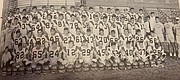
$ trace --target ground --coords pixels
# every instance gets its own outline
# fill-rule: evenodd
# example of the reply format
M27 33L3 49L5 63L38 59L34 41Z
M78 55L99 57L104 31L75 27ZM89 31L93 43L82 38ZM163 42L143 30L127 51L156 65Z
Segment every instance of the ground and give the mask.
M180 80L180 60L168 59L170 58L168 58L165 63L165 67L163 68L146 68L142 69L124 70L111 70L99 71L81 72L66 73L62 74L30 74L22 76L18 75L19 76L10 76L0 77L0 80Z

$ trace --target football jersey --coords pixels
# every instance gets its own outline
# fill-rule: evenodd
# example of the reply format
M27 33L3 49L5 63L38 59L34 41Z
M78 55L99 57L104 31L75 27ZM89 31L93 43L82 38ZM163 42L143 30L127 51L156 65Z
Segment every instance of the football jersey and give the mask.
M109 35L110 31L109 28L110 30L111 23L109 22L102 22L102 26L101 24L100 29L103 29L105 33L105 35Z
M65 26L66 27L65 23L66 24L65 20L56 20L56 22L55 22L57 26L57 30L62 33L64 30Z
M76 29L79 28L81 28L82 27L81 22L80 24L77 20L75 21L69 21L67 22L69 27L69 31L73 34L77 33L76 32Z
M154 47L155 46L155 42L156 44L159 40L157 36L151 37L153 36L149 36L148 39L148 41L149 45Z
M63 38L62 42L63 40L63 44L64 48L66 46L68 46L68 42L71 40L74 41L74 39L72 35L73 34L68 33L70 34L65 35L67 34L62 34Z
M33 24L35 23L30 23L31 30L33 30L33 34L36 35L37 35L37 31L39 30L43 30L41 29L43 28L40 22L36 22L38 23Z
M96 35L100 34L99 33L99 31L101 23L100 21L96 22L94 21L90 21L90 26L92 30L92 34L93 33Z
M142 41L143 41L144 43L145 39L144 35L136 35L134 36L135 42Z
M108 37L110 42L118 42L119 38L118 35L116 36L109 35Z
M88 15L88 21L93 21L95 13L94 12L90 13L92 12L88 12L89 17Z
M90 46L86 47L88 48L82 46L81 48L82 56L82 57L86 57L90 58L91 56L92 50Z
M16 50L15 55L16 53L16 58L15 59L17 63L22 61L25 57L25 56L27 53L28 52L24 49L21 50L17 49Z
M35 45L36 41L37 40L33 37L29 37L31 38L27 37L27 49L31 48L30 47L30 46L35 47L31 45Z
M88 29L90 28L90 23L87 21L82 21L82 30L85 34L87 30Z
M40 41L42 46L44 45L46 41L48 41L47 37L44 36L46 35L42 35L40 38L40 36L36 36L36 41Z
M117 22L111 22L110 28L109 28L111 33L112 29L113 30L117 33L115 34L118 34L118 27L120 27L119 23Z
M21 25L20 28L22 35L26 35L28 30L30 30L30 26L28 22L23 23L25 22L20 22Z
M26 44L26 36L19 36L21 37L16 38L18 37L14 37L14 38L13 42L12 42L15 49L18 49L18 45L19 43Z
M125 45L124 50L127 56L133 56L134 54L134 48L133 47L127 48Z
M53 26L54 28L54 24L53 20L49 21L50 20L44 20L46 21L42 21L44 27L47 34L48 33L49 35L50 31L50 30Z
M109 41L109 40L108 36L104 35L97 35L96 38L97 43L100 41L102 41L104 45L107 45Z
M106 49L104 45L102 48L98 47L96 48L97 52L97 54L98 54L100 59L104 59L105 61L106 53Z
M41 17L41 21L45 20L47 18L48 12L46 11L39 11L39 13Z
M51 15L53 20L57 19L58 17L58 13L55 9L54 11L48 10L48 14L50 14Z
M115 57L119 57L120 56L120 52L118 47L117 46L114 50L112 47L110 47L107 49L109 54L110 55Z
M52 48L52 45L49 49L49 57L52 62L59 60L60 56L60 47L58 47L55 49Z
M91 36L85 35L84 36L85 38L88 42L90 46L93 46L94 45L95 35L93 34L89 35Z
M50 46L52 43L52 42L56 42L60 43L62 41L59 34L57 33L53 34L55 35L49 35Z
M43 59L44 55L44 48L42 47L39 49L38 50L35 46L32 50L32 57L34 61L34 62L38 62Z
M74 40L75 45L80 47L82 43L82 42L84 39L84 38L83 34L79 34L81 35L74 35L75 39Z
M135 35L135 23L127 23L127 28L132 35Z
M76 56L76 46L71 47L73 48L67 47L66 48L67 58L71 58Z

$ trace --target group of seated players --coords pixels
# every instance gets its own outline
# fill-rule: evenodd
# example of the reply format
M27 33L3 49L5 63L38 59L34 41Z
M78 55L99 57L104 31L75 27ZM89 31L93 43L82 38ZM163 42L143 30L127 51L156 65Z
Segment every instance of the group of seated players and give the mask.
M33 6L31 11L29 12L24 8L21 12L18 7L14 12L10 11L5 24L5 28L4 32L6 37L4 43L5 43L5 47L2 58L2 65L3 71L16 74L19 72L23 72L24 73L29 72L33 73L36 72L41 73L45 72L50 72L80 71L112 69L123 69L140 68L153 66L156 67L163 66L163 63L166 57L166 54L163 47L164 37L162 25L158 16L154 17L154 23L150 23L153 16L144 16L141 8L138 13L134 13L134 8L130 8L130 10L122 12L118 9L112 10L112 8L107 8L106 12L104 7L99 7L99 12L95 11L93 7L89 7L89 10L85 10L85 8L82 4L77 11L76 7L72 6L68 10L63 5L59 10L55 10L52 4L48 10L46 6L42 6L42 9L38 10L36 6ZM156 13L152 12L150 15L154 15ZM170 39L169 37L166 39L172 40L172 35ZM170 31L166 32L170 35L171 35ZM169 25L168 28L166 31L169 29Z

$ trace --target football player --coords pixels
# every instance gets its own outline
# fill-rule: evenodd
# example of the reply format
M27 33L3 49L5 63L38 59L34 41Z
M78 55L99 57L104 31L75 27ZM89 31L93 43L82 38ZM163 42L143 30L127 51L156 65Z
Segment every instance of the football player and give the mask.
M41 19L40 21L42 21L46 19L47 19L48 12L47 11L47 7L46 6L42 6L42 10L40 11L39 11Z
M37 17L33 17L31 22L30 25L31 30L33 30L33 34L36 35L37 35L37 31L39 30L43 30L42 24L39 22L38 23L38 18Z
M93 7L89 7L88 16L89 14L88 18L88 21L93 21L94 15L95 15L94 8Z
M87 31L85 35L84 36L85 40L88 42L89 46L94 46L95 44L95 35L93 34L92 33L91 29L87 29Z
M87 40L84 40L82 44L82 47L80 49L81 53L79 57L80 57L80 61L78 62L85 64L91 65L92 64L93 54L93 49L94 51L93 46L89 45Z
M63 31L66 26L66 23L65 18L63 14L59 14L58 18L55 22L57 26L56 29L57 27L57 32L60 34L62 34Z
M44 29L44 30L48 36L49 32L50 34L50 30L52 27L56 27L53 25L55 24L53 18L52 20L52 15L48 14L47 16L47 20L43 21L42 21Z
M42 45L43 46L44 46L46 41L49 41L49 37L48 39L47 37L43 32L42 30L38 30L38 32L36 36L35 37L36 41L40 41Z
M100 26L102 26L101 20L100 22L99 20L99 16L98 15L94 15L93 20L94 21L90 21L90 27L92 31L95 35L98 35L99 34L99 30Z
M74 41L74 39L73 35L69 32L69 28L64 28L64 34L63 32L62 37L63 41L62 39L63 43L63 47L68 46L68 42L71 40Z
M89 29L90 28L89 21L87 21L87 16L86 15L82 15L81 18L82 22L81 20L82 26L82 33L85 34L86 34L87 29Z
M49 13L52 17L52 20L54 20L58 18L58 12L54 9L54 5L50 5L50 10L48 10L48 15Z
M81 32L80 28L76 28L76 34L74 34L74 44L79 48L80 48L83 40L84 40L84 36Z
M100 29L99 31L99 35L96 35L96 41L98 42L102 41L100 42L103 42L103 45L106 46L107 46L109 41L108 36L109 35L105 35L104 29Z
M135 52L136 54L135 55L136 59L135 60L139 61L143 61L144 62L148 60L148 57L146 51L146 46L145 46L143 41L138 41L137 44L137 48L136 46Z
M68 46L66 46L65 54L66 52L65 56L66 55L65 59L67 62L66 66L67 65L72 64L70 65L75 65L77 60L79 56L78 52L77 51L79 48L76 46L75 45L73 41L69 41L68 44Z
M108 44L109 42L109 46L111 42L113 42L117 43L119 41L119 37L117 32L114 31L116 30L112 30L109 36L108 35L109 40Z
M50 35L47 37L49 37L50 45L51 47L53 42L57 42L59 46L63 43L61 43L62 41L62 40L60 36L56 31L55 28L51 28L50 31Z
M32 12L30 12L30 20L31 22L33 18L36 17L38 21L39 21L41 17L40 16L37 10L37 6L33 6L32 8Z
M100 29L103 29L105 33L105 35L109 35L110 33L110 28L111 24L108 20L108 17L107 16L103 16L102 19L102 26L101 24Z
M98 45L95 49L96 58L98 59L99 64L101 64L105 65L106 61L107 49L107 47L106 46L102 46L105 44L101 41L98 41Z

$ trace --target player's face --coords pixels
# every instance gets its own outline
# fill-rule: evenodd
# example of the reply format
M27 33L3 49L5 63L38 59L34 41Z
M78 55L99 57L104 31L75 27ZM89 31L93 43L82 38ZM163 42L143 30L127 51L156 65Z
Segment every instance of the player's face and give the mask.
M106 22L107 22L107 18L103 18L103 21Z
M138 34L136 35L139 35L140 37L141 33L140 31L136 33Z
M104 35L104 31L100 31L99 33L100 35Z
M111 36L115 36L115 32L111 32Z
M130 12L134 12L134 9L130 9Z
M127 35L129 34L127 29L126 31L125 29L124 34Z
M100 8L99 11L102 12L103 12L103 8Z
M55 50L57 47L57 43L53 43L52 46Z
M22 46L18 46L19 50L22 50Z
M74 43L72 42L71 43L70 41L69 46L71 49L74 45Z
M157 24L159 22L159 18L158 18L155 19Z
M135 19L131 19L131 23L134 23L135 21Z
M116 19L116 17L112 17L112 21L115 21Z
M91 34L90 30L89 32L88 30L87 35L90 36Z
M65 8L61 8L61 10L62 12L66 12L66 9Z
M47 16L47 19L50 20L53 18L51 16Z
M33 23L37 23L37 19L33 19L32 22Z
M107 12L110 13L111 13L111 9L107 9Z
M82 21L87 21L87 19L88 18L84 17L83 16Z
M75 10L75 8L71 8L71 11L74 12Z
M76 31L77 36L78 34L79 36L81 32L78 28Z
M50 30L52 36L53 35L56 33L54 30Z
M30 38L32 36L32 32L30 32L26 35Z
M35 8L31 11L36 12L38 10Z
M139 13L143 13L142 9L141 11L140 9Z
M42 11L46 11L47 10L45 6L43 9L42 7Z
M75 21L75 16L72 16L71 19L73 21Z
M159 44L158 46L156 43L155 48L159 48Z
M96 16L94 19L95 22L98 22L99 20L98 16L97 18Z
M59 18L59 20L63 20L64 18L64 16L60 15Z
M26 22L26 19L24 18L23 17L22 22Z
M102 48L103 44L102 42L99 42L99 47Z
M143 48L143 43L139 43L140 48Z
M64 34L68 34L70 32L68 30L64 30Z
M80 9L81 10L83 11L84 10L84 6L81 6Z
M121 12L119 11L114 12L117 14L118 14Z
M40 30L38 33L39 38L41 35L42 37L42 32Z
M41 47L41 45L40 44L36 44L36 48L40 49Z
M138 18L138 20L137 21L141 23L142 22L142 18Z
M17 33L16 36L16 37L20 37L21 33Z
M25 15L26 13L26 11L24 11L21 13Z
M114 49L116 48L116 45L113 45L111 46L113 50Z
M92 12L90 13L94 12L94 9L90 9L89 12Z
M50 10L53 11L54 11L54 7L50 7Z

